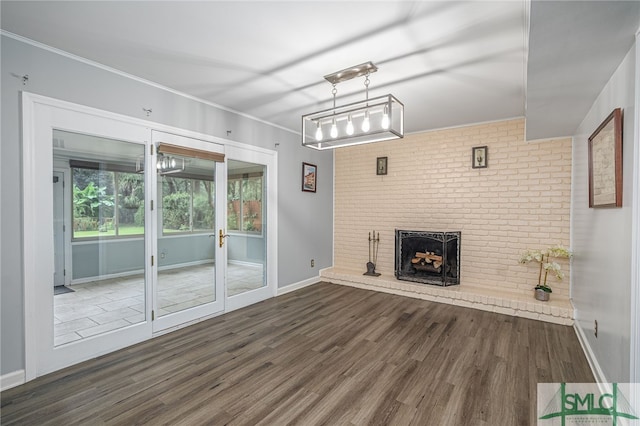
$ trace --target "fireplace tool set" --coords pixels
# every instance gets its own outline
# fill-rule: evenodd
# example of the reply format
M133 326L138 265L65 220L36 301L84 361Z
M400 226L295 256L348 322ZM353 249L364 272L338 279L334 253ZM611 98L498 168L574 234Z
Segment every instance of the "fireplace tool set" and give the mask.
M367 271L362 275L373 276L380 276L380 273L375 272L375 268L377 260L379 241L379 231L376 235L376 231L374 229L373 234L370 232L368 237L369 249L369 260L366 265Z

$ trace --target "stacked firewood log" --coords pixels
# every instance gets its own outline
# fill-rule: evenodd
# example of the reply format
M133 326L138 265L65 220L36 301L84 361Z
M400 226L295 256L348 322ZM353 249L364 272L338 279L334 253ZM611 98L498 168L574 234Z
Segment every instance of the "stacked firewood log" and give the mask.
M431 270L435 272L439 272L443 261L443 257L435 254L434 252L416 252L415 257L411 261L414 267L419 270Z

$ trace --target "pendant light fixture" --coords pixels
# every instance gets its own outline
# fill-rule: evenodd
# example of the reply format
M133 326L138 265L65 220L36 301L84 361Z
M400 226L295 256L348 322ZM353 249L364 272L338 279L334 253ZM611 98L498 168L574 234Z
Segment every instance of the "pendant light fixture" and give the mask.
M182 172L185 170L185 158L177 158L170 156L166 156L159 153L158 156L156 166L158 174L163 175Z
M307 114L302 116L302 142L303 146L321 150L402 138L404 134L404 106L391 94L369 99L368 89L370 84L369 75L377 71L377 67L371 62L367 62L323 77L332 84L333 108ZM336 104L337 84L361 76L365 76L365 100L337 107Z

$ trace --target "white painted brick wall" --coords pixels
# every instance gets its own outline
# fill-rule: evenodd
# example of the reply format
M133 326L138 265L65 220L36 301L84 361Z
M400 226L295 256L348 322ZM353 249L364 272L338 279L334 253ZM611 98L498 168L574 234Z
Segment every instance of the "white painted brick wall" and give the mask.
M524 142L524 120L520 119L409 135L401 140L338 149L335 153L335 204L334 267L365 272L368 259L368 232L378 230L381 238L376 271L392 276L394 272L394 230L461 231L461 285L487 289L497 293L506 290L530 296L538 276L537 264L521 265L517 262L521 252L528 248L543 248L560 243L568 247L571 179L571 138L533 143ZM472 147L488 145L488 168L474 170L471 166ZM568 261L561 260L566 278L561 283L550 277L554 298L568 300ZM388 157L388 175L376 176L376 157Z

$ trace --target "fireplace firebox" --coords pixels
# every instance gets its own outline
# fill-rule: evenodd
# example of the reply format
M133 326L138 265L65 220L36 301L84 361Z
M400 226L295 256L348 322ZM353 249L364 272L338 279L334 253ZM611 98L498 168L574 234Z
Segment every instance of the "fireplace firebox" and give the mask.
M460 246L461 232L438 232L399 230L395 230L395 276L400 280L444 286L456 285L460 284Z

